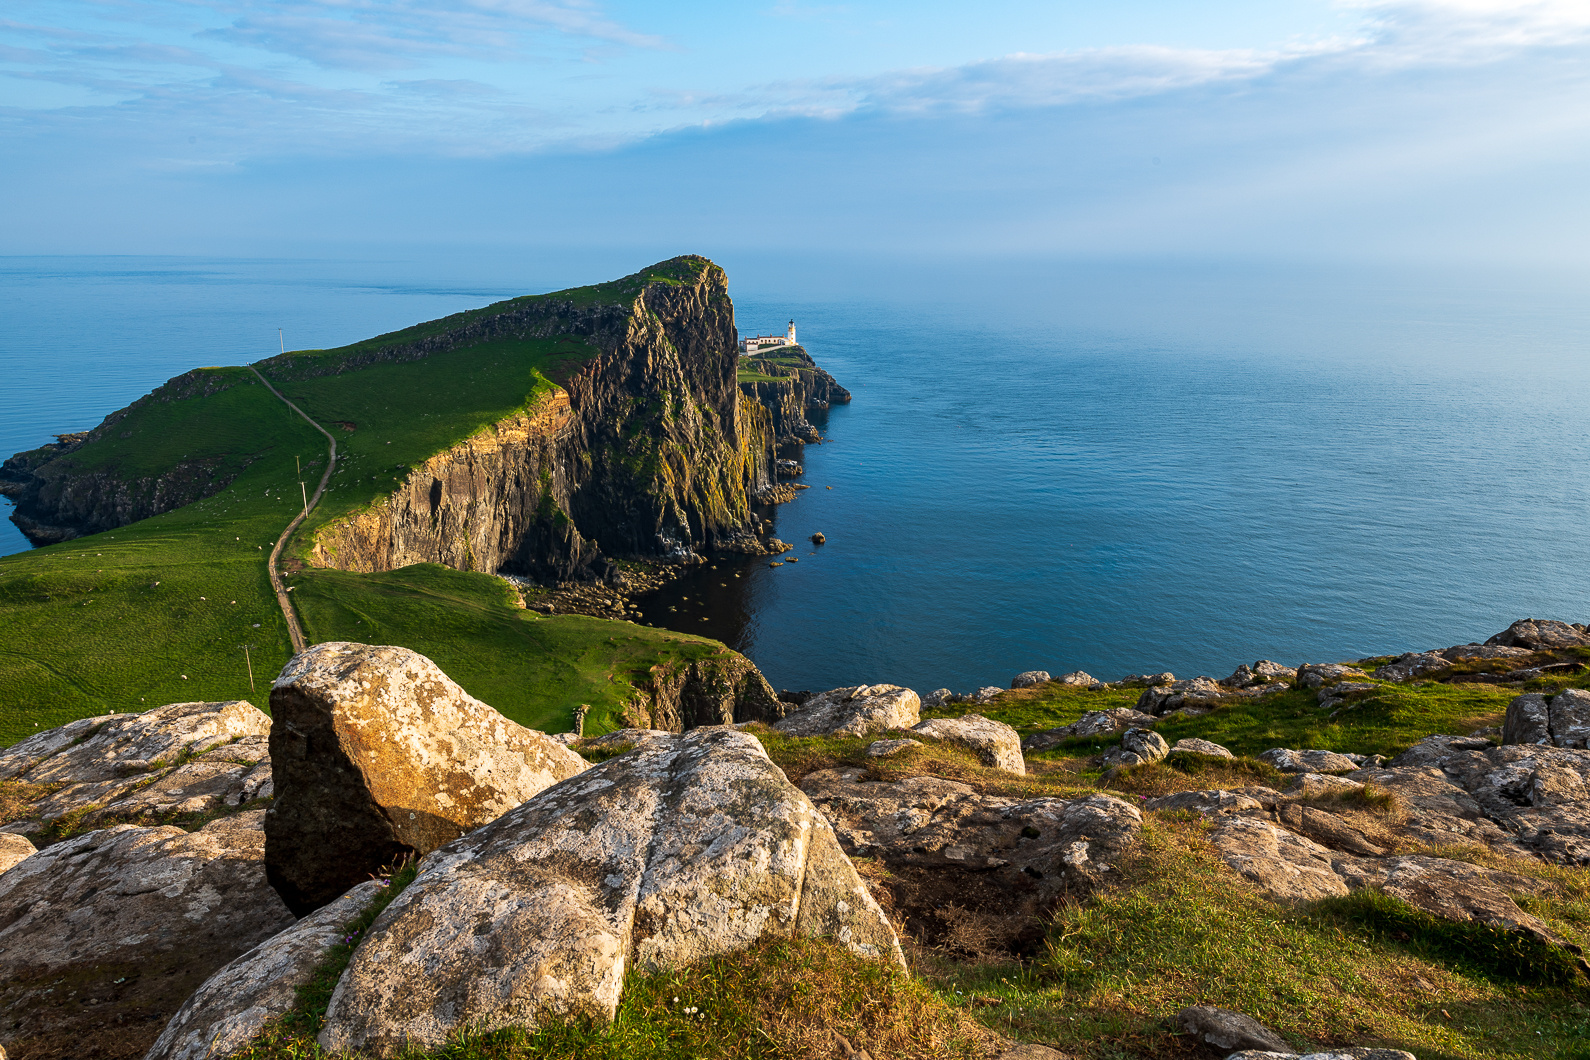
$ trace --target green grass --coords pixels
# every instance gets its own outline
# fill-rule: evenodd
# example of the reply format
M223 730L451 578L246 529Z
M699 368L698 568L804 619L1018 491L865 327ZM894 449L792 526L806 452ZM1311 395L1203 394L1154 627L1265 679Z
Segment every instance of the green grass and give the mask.
M510 587L495 577L426 564L371 576L332 570L306 570L289 578L308 634L313 641L343 640L407 646L429 657L473 695L525 726L552 732L570 731L574 706L590 704L584 732L593 736L625 726L620 713L651 665L680 666L727 650L718 642L646 626L573 615L548 617L515 607Z

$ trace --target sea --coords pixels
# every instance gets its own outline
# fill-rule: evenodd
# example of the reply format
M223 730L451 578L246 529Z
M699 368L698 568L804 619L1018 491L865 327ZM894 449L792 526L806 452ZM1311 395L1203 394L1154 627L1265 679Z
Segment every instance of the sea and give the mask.
M751 657L777 688L815 690L880 681L968 692L1030 670L1225 676L1240 663L1340 660L1483 640L1522 616L1590 621L1590 288L1582 275L1341 264L1014 261L858 267L848 279L793 259L750 262L734 299L742 332L781 331L794 318L803 344L855 397L813 417L825 441L804 448L800 495L777 510L775 534L796 546L775 568L766 557L714 556L641 604L645 622L718 638ZM525 270L505 277L427 259L314 260L0 257L0 457L85 428L189 367L251 362L281 349L329 347L502 298L576 283ZM0 555L29 547L9 521L0 520Z

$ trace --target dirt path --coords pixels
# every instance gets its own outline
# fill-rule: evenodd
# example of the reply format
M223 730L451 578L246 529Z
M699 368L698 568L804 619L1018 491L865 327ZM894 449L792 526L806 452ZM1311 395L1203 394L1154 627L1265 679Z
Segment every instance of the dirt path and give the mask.
M315 507L326 488L334 470L337 456L336 440L332 435L273 387L263 375L251 366L250 368L268 390L328 439L329 447L328 464L315 493L310 497L304 509L292 519L276 542L268 560L268 569L270 580L287 623L294 653L302 652L307 646L305 634L278 569L278 560L286 542L303 520L307 512Z

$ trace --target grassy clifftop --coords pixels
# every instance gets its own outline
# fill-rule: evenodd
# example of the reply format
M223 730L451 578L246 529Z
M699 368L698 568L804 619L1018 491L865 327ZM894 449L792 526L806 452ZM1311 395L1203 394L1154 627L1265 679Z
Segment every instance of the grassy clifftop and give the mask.
M104 484L139 483L152 492L176 465L223 488L160 515L0 560L0 746L76 717L178 701L242 698L267 706L269 681L291 653L287 632L269 585L265 562L274 541L325 471L326 441L265 388L248 368L210 368L188 373L109 419L75 449L41 452L63 479ZM300 546L323 524L381 501L412 467L527 406L601 351L584 340L566 336L466 342L416 359L353 364L364 353L414 338L443 336L529 301L631 304L648 283L679 284L711 263L685 257L607 284L505 302L334 350L293 353L257 365L283 393L338 437L339 463L325 496L295 541ZM510 608L504 584L490 576L413 569L379 577L309 571L294 578L308 637L401 644L435 657L473 693L526 725L566 729L573 703L591 703L593 727L630 691L629 674L659 661L722 651L716 642L618 623L537 616Z

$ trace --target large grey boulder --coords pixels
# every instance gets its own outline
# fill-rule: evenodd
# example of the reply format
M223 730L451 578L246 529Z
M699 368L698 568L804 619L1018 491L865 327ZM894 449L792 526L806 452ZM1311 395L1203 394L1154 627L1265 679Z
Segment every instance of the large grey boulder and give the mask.
M76 814L79 829L175 814L202 814L271 796L272 790L266 739L271 719L247 701L171 703L139 714L119 714L79 720L29 737L0 753L0 779L48 786L48 792L30 802L25 817L7 827L7 832L36 832L68 814Z
M1020 736L1011 726L975 714L953 719L932 719L912 726L913 731L931 738L963 746L973 751L984 765L1025 776L1025 769Z
M346 925L358 917L382 888L382 881L372 880L356 886L346 894L255 946L209 977L170 1020L143 1060L222 1060L242 1052L269 1021L287 1013L295 1003L297 987L307 984L328 950L343 939Z
M94 1055L104 1049L146 1048L161 1028L148 1013L172 1013L216 968L293 923L293 918L266 882L262 864L264 840L255 811L247 822L228 818L191 833L172 827L117 826L70 838L40 850L0 876L0 1030L8 1046L23 1055ZM93 1004L62 1005L48 992L63 979Z
M1170 753L1178 753L1197 754L1211 757L1234 758L1234 754L1227 748L1216 743L1198 738L1181 738L1170 749Z
M1231 694L1231 690L1210 678L1202 676L1188 680L1171 682L1146 688L1139 698L1136 708L1140 712L1156 716L1161 716L1186 707L1205 708L1213 706Z
M265 823L268 877L291 909L301 916L337 898L351 887L407 857L423 855L492 820L546 788L589 767L584 758L547 735L516 724L468 694L426 657L404 648L336 642L314 646L291 659L273 684L270 745L276 797Z
M979 794L970 785L922 775L894 782L868 782L862 769L845 768L812 772L800 785L831 823L848 855L880 858L888 870L895 911L904 918L907 928L926 942L938 943L950 924L947 906L974 912L1002 936L999 945L1017 949L1042 940L1042 919L1065 894L1083 895L1111 877L1115 860L1135 842L1142 822L1140 810L1123 800L1102 794L1071 800L1046 797L1021 799Z
M1246 1049L1274 1050L1287 1054L1292 1053L1289 1044L1274 1031L1248 1016L1233 1011L1210 1006L1192 1006L1181 1011L1175 1021L1181 1031L1204 1043L1223 1050Z
M1422 679L1430 675L1449 670L1454 663L1438 652L1426 652L1424 653L1405 653L1392 662L1374 670L1371 676L1378 680L1387 680L1402 683Z
M1062 675L1055 679L1061 685L1071 687L1083 687L1092 688L1101 685L1100 681L1084 671L1074 671Z
M1348 679L1362 679L1370 676L1360 669L1347 664L1327 663L1323 664L1304 664L1297 669L1297 680L1302 686L1316 689L1325 685Z
M1048 671L1034 670L1017 674L1012 680L1010 688L1015 689L1033 687L1052 680Z
M1531 693L1518 696L1508 706L1504 720L1502 744L1532 744L1571 748L1585 748L1590 738L1590 692L1582 689L1565 689L1549 700L1541 694Z
M1047 750L1069 739L1107 735L1125 731L1131 728L1146 728L1157 724L1159 719L1130 708L1113 708L1108 710L1087 712L1078 721L1065 726L1042 731L1024 738L1021 749L1031 752Z
M831 690L813 697L787 716L774 724L774 729L796 736L843 735L859 737L885 731L910 729L920 721L921 701L914 691L897 685L882 684L870 686L856 686Z
M747 947L763 936L830 936L856 952L904 964L893 930L842 852L826 820L770 760L755 737L729 728L700 728L671 743L641 747L544 791L524 804L423 859L416 880L382 913L355 953L331 1000L320 1040L324 1048L391 1056L411 1047L435 1048L457 1029L536 1024L543 1013L612 1018L628 968L664 968Z
M1524 619L1515 622L1505 630L1487 639L1485 644L1528 649L1534 651L1542 651L1585 646L1590 646L1590 629L1581 624L1571 624L1554 620Z

